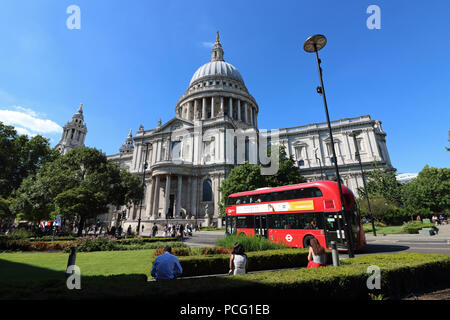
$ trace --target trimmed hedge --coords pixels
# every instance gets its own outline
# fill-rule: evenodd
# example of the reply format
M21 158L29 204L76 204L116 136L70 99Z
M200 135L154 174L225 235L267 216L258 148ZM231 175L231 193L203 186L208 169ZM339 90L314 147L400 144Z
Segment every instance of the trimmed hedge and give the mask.
M409 234L418 234L420 229L425 228L433 228L435 224L431 223L423 223L420 221L410 221L412 222L405 223L403 226L403 231Z
M177 237L156 237L150 238L144 237L146 238L130 238L124 239L126 238L118 239L116 241L117 243L126 245L135 244L151 243L156 242L168 242L177 241Z
M225 276L215 277L211 286L211 278L184 279L163 284L153 281L146 291L146 297L153 299L182 299L186 294L194 301L225 301L231 298L236 301L242 299L260 302L262 301L303 300L329 299L338 300L369 300L369 293L392 298L399 298L412 292L450 285L450 255L404 253L399 254L387 254L373 255L344 260L341 266L309 269L304 268L233 276ZM367 267L377 265L381 270L381 290L368 290L367 285L368 274Z
M248 261L248 271L255 271L277 269L285 268L306 267L308 263L308 249L289 248L289 249L268 250L264 251L247 253ZM230 254L219 254L221 255L201 256L194 256L180 257L179 260L183 270L183 277L216 274L226 274L229 270L229 264ZM331 264L331 252L327 252L327 262Z
M60 280L32 281L24 283L0 285L0 298L5 299L108 299L115 298L128 299L143 298L154 302L177 301L188 303L196 302L200 303L211 302L223 303L240 301L262 303L293 301L297 302L320 299L325 300L369 300L369 294L377 296L382 295L392 298L399 298L411 293L434 288L437 284L440 288L450 285L450 255L398 253L373 255L343 260L340 267L332 267L275 271L233 276L223 276L173 280L175 281L147 282L145 276L137 274L106 276L86 276L82 278L82 290L67 290L65 277L62 272ZM367 269L369 265L378 265L381 270L381 290L368 290L366 283L368 278Z

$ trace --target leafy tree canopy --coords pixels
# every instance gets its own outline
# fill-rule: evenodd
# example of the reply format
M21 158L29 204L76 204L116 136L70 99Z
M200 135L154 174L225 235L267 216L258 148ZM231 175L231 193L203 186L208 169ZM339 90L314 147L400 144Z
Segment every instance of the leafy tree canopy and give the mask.
M107 212L107 204L122 205L129 205L138 201L142 195L142 185L138 177L121 169L115 164L107 160L106 156L97 149L85 147L80 147L72 150L66 154L57 158L53 161L47 162L39 169L38 173L25 179L20 188L15 192L12 207L14 212L23 214L26 219L32 221L49 218L56 213L60 214L63 218L71 219L78 218L80 222L79 232L86 219ZM84 202L78 204L78 200Z
M39 168L47 161L51 161L58 157L59 153L57 151L50 148L49 140L39 135L30 138L25 135L18 135L14 127L5 125L0 121L0 196L6 199L10 196L12 191L18 188L26 177L32 174L36 174Z
M221 201L219 204L221 215L224 215L225 199L232 193L247 191L265 187L273 187L301 183L306 181L301 175L298 167L296 167L292 156L288 158L284 148L282 145L279 149L279 168L275 175L261 175L261 165L252 165L247 162L241 165L234 167L219 189L222 195Z
M395 171L390 170L386 169L376 169L365 173L367 181L366 185L368 194L370 198L375 197L384 198L389 202L395 205L400 205L402 200L401 196L402 192L402 184L396 180ZM359 197L364 198L366 196L364 188L361 187L357 190Z
M405 185L402 196L405 207L411 210L427 210L436 213L450 213L450 168L436 168L426 165L419 173L417 177Z

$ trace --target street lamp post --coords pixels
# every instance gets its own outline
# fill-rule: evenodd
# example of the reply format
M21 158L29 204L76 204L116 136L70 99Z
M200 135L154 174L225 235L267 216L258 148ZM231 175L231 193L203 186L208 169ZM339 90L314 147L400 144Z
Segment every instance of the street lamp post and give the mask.
M355 148L355 156L358 160L362 176L363 184L368 206L369 214L371 218L372 229L373 231L373 235L376 236L376 232L374 222L374 218L372 214L370 205L369 196L367 191L365 177L362 165L359 149L356 136L357 137L361 132L361 130L354 130L349 136L353 137Z
M317 149L316 147L314 151L315 157L315 158L319 163L321 176L321 180L324 180L323 176L323 172L320 158L317 155Z
M303 47L305 51L310 53L314 52L316 57L320 81L321 86L317 88L317 92L323 96L324 105L330 137L332 153L333 155L340 199L341 205L341 212L343 217L344 223L344 233L347 240L348 238L348 253L350 258L354 258L353 242L353 238L351 230L346 218L343 198L340 175L339 172L334 144L331 126L328 110L325 92L322 75L321 60L319 59L318 52L320 50L326 45L327 41L325 36L321 35L313 35L306 40ZM338 218L338 226L339 224L339 216Z
M146 148L145 159L143 166L143 177L142 194L140 202L139 213L137 231L137 235L139 235L141 231L140 229L141 219L142 201L144 196L145 188L145 178L146 170L148 166L147 162L148 148L149 144L148 142L144 144L146 144Z

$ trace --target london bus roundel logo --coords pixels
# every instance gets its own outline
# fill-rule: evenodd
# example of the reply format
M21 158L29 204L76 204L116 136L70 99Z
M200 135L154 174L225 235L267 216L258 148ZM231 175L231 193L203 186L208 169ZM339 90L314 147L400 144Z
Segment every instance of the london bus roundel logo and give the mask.
M288 234L285 236L286 241L291 242L293 239L292 235Z

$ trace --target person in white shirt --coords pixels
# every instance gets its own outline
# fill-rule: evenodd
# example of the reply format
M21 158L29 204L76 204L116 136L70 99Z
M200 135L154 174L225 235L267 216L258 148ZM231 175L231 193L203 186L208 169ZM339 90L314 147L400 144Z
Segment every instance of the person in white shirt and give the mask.
M243 274L247 273L248 265L248 259L246 254L245 254L243 245L241 243L237 242L234 246L233 251L230 257L229 268L229 274L237 275L238 274Z

